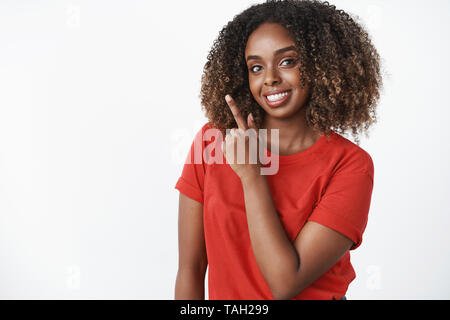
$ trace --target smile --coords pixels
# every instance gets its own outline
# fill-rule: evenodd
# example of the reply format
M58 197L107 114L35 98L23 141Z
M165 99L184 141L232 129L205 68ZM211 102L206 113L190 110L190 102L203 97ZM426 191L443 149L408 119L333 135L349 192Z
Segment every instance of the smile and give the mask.
M265 95L265 99L267 103L270 107L277 107L283 104L288 98L291 94L292 93L291 90L289 90L284 92L272 95L266 96Z

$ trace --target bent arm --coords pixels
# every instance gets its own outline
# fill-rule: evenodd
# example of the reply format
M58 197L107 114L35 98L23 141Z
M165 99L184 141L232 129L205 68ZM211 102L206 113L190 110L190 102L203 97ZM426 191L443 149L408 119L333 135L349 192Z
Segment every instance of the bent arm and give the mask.
M180 192L179 201L178 234L179 258L179 262L175 288L175 300L204 300L204 280L208 263L207 260L203 226L203 206L200 202L193 200L181 193Z
M297 295L333 266L352 246L353 242L338 232L314 222L307 222L292 244L289 239L279 218L271 196L265 176L258 175L252 179L242 180L249 233L253 251L258 265L275 299L291 299Z
M292 280L294 274L297 270L300 263L298 254L289 239L285 231L276 211L265 176L258 175L248 179L242 180L247 219L252 248L259 268L275 299L282 299L285 295L289 284Z

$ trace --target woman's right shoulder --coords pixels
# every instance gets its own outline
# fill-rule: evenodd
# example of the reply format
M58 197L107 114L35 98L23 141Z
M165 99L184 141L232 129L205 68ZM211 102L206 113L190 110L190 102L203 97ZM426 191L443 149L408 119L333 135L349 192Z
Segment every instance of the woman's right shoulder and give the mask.
M206 122L205 122L201 128L197 130L196 139L199 139L206 142L210 141L212 136L216 136L220 133L222 133L222 131L214 126L213 125L210 121Z
M202 158L205 153L209 156L215 157L214 160L210 158L211 162L207 159L202 159L206 161L206 164L213 164L217 161L220 161L221 145L224 138L221 130L212 125L212 123L208 121L202 125L202 127L198 130L194 140L194 145L198 145L198 152L200 152L200 144L201 146L201 150ZM209 150L206 153L205 150Z
M201 129L201 130L203 133L207 130L211 129L215 129L210 121L208 121L204 123Z

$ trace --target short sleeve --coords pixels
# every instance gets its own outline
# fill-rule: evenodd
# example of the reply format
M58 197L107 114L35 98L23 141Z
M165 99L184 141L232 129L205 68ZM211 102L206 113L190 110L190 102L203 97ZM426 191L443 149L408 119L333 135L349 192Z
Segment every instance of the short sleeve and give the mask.
M176 183L175 188L188 197L201 203L204 203L204 182L206 170L206 165L203 159L204 146L203 135L206 124L201 130L197 132L192 143L185 162L183 168L181 175Z
M370 173L359 172L357 173L343 173L333 176L327 186L325 192L310 215L307 221L314 221L332 229L342 234L353 241L354 243L350 250L353 250L360 246L362 240L362 236L367 224L373 186L373 175Z

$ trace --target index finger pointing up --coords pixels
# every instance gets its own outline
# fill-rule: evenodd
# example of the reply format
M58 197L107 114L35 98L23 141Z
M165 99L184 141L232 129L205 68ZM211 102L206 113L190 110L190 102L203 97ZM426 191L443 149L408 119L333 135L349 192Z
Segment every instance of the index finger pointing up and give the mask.
M247 123L243 118L240 111L235 102L230 95L226 95L225 98L225 99L231 110L235 120L238 126L238 128L245 130L249 129L248 128Z

